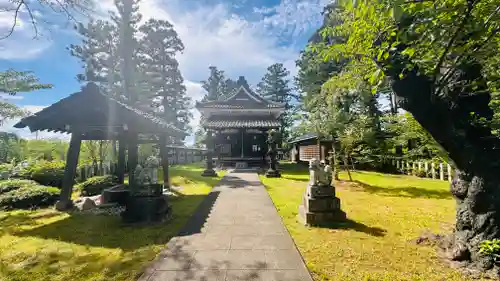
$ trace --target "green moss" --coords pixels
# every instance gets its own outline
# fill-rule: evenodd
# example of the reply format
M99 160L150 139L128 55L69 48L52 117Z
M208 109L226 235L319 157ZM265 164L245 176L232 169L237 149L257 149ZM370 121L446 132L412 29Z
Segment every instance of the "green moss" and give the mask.
M176 191L178 196L170 200L173 208L173 220L159 225L139 227L124 227L119 217L84 215L61 213L50 210L0 212L0 280L11 281L69 281L128 281L137 280L142 271L173 236L177 233L190 217L218 179L205 178L200 176L203 170L202 166L194 165L176 166L170 168L171 185L183 187Z

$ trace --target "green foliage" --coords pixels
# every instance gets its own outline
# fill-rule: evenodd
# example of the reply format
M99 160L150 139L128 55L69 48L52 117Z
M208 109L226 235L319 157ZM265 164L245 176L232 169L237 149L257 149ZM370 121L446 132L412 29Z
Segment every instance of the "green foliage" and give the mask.
M42 185L49 186L61 187L63 179L64 173L65 162L59 161L40 161L29 168L25 174L26 176Z
M481 242L479 246L480 248L480 253L481 253L494 257L497 261L500 257L500 239L494 239L492 240L486 240Z
M12 171L13 167L14 167L13 165L9 163L4 163L6 164L0 164L0 173L4 172L8 172Z
M0 93L5 93L9 94L14 95L18 93L29 92L41 89L48 89L53 87L49 84L40 84L38 77L34 76L32 72L28 71L17 71L13 69L7 69L9 70L0 73Z
M35 186L40 185L34 181L30 180L20 179L8 179L10 180L6 180L0 181L0 194L1 194L14 190L21 188Z
M53 204L57 201L60 192L58 188L53 187L33 185L34 186L25 186L18 188L2 194L0 194L0 209L8 210L15 209L27 209L40 208L49 206Z
M119 181L116 177L107 175L109 176L100 176L92 177L88 179L84 182L77 185L76 189L81 191L82 196L92 196L101 194L104 189L114 186Z
M402 145L405 152L408 158L413 160L430 159L438 157L443 161L447 161L447 155L440 146L433 138L414 118L410 113L406 113L402 114L384 116L384 126L385 130L393 135L390 141L392 145ZM409 143L413 145L409 148Z
M202 82L202 86L206 93L202 100L204 102L209 101L213 101L222 100L230 96L236 88L236 82L226 77L224 71L219 69L215 66L209 66L210 74L208 79Z
M170 22L163 20L150 19L138 29L144 35L139 42L139 50L141 62L140 70L143 74L143 90L151 96L147 97L144 93L141 98L148 99L147 103L160 114L170 123L181 130L187 131L190 129L189 122L192 117L190 110L192 100L187 94L183 76L180 71L176 56L184 50L184 45ZM182 144L182 140L169 138L170 144Z
M283 65L282 63L275 63L267 68L267 72L262 79L262 80L257 86L258 93L267 99L274 102L283 103L285 106L285 112L280 117L281 129L280 133L281 133L282 140L286 142L289 138L289 132L293 122L294 107L292 103L294 99L294 95L292 94L292 90L289 85L289 81L288 77L290 73Z

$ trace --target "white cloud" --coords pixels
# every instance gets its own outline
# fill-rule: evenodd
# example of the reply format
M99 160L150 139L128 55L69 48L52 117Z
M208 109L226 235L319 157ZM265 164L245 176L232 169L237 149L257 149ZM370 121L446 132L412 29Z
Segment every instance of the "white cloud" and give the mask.
M31 132L28 128L18 129L13 126L21 120L19 119L12 119L6 121L0 127L0 131L15 133L20 137L24 139L56 139L69 140L70 136L69 134L64 134L44 131L36 132ZM48 106L32 105L22 106L22 109L26 110L33 114L43 109Z
M322 24L323 17L322 19L321 13L326 5L332 1L330 0L282 0L279 5L272 7L258 8L254 8L254 12L261 15L261 20L255 23L263 28L267 34L286 40L294 41L294 38L297 38L311 30L315 29Z
M0 40L0 59L11 60L21 60L30 59L38 56L49 47L51 46L51 42L48 38L41 36L36 36L42 33L43 26L38 23L36 24L37 30L36 32L31 22L31 18L23 5L16 17L15 11L4 11L0 12L0 39L10 34L13 26L15 24L13 33L6 38ZM0 8L15 8L17 5L6 0L0 0ZM39 13L34 13L35 21Z

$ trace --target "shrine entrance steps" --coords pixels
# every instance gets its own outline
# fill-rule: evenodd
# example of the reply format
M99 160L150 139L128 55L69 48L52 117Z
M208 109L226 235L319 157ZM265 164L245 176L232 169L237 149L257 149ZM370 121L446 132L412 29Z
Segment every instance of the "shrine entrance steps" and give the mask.
M271 199L258 177L257 173L244 172L233 172L226 175L204 200L195 214L188 222L182 231L167 244L167 248L163 250L157 259L145 272L139 280L144 281L172 281L176 280L191 281L198 280L213 281L235 281L239 280L266 281L313 281L301 256L287 230L283 224Z

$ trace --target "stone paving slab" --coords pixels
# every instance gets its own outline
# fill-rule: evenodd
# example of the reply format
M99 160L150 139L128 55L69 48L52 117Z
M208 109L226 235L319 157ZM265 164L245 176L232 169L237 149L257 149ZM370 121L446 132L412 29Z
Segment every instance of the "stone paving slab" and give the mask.
M206 198L197 211L179 234L171 240L150 267L149 266L139 280L144 281L246 281L313 281L292 239L282 222L272 201L256 173L232 173L226 175Z

